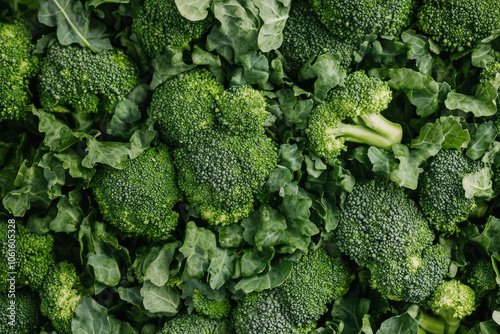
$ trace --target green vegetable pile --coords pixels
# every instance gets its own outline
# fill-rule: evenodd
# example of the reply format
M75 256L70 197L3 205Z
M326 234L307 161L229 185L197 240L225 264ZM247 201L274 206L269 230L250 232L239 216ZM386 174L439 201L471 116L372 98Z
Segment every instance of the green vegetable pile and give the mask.
M499 334L500 328L500 1L492 0L0 0L0 334L394 334Z

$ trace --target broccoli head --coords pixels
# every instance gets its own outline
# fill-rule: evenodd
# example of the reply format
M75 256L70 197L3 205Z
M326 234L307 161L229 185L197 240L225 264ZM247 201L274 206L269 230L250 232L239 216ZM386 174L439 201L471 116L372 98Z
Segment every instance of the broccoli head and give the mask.
M309 2L321 21L335 36L346 42L360 43L367 34L388 35L398 36L406 26L410 24L416 4L416 0L309 0Z
M306 0L297 0L292 2L287 22L283 31L283 42L279 50L282 52L292 73L296 74L305 63L313 56L319 56L328 53L338 53L341 57L341 65L347 67L350 65L355 47L354 44L346 43L341 41L332 35L315 14Z
M237 306L233 313L233 323L237 334L247 334L270 333L274 334L307 333L314 330L316 323L323 314L327 312L327 305L346 293L349 287L351 274L350 268L343 259L330 257L324 249L320 248L316 251L304 255L294 266L290 275L283 284L271 290L266 290L249 294L239 301Z
M200 38L209 31L216 21L211 13L204 19L200 21L192 21L182 16L178 9L174 0L145 0L138 15L133 22L132 28L144 50L150 57L154 57L161 53L169 46L183 46L190 43L193 40Z
M56 330L61 334L71 333L71 324L75 310L82 296L78 289L80 285L80 280L73 264L66 262L60 262L51 266L43 283L43 287L40 291L41 306L40 307L41 313L49 319Z
M345 141L367 144L385 149L390 149L392 144L400 142L402 138L402 127L386 119L380 112L386 109L392 98L392 93L387 83L375 78L369 77L362 71L357 71L348 76L343 87L330 91L324 103L317 106L309 116L309 122L306 131L309 141L309 146L313 152L329 161L333 159L346 149Z
M471 48L482 39L486 37L494 30L500 28L500 20L497 19L500 15L500 2L493 0L424 0L417 13L417 24L420 30L427 34L447 51L462 51L467 48Z
M419 203L423 211L435 229L439 231L451 234L459 231L458 223L465 221L469 215L476 207L475 198L465 198L465 191L463 187L462 181L466 174L480 171L485 166L482 162L472 160L465 155L460 151L453 149L443 149L435 156L430 161L424 172L421 175L421 180L419 183Z
M486 295L489 291L494 289L498 286L496 282L496 274L494 269L490 260L481 259L471 263L470 268L467 273L467 283L473 288L475 292L477 297L482 297Z
M34 290L40 290L44 279L51 265L55 263L54 250L53 252L54 239L51 234L40 235L32 233L23 225L19 223L15 224L15 234L12 233L14 225L8 223L4 220L0 220L0 280L0 292L5 292L10 289L9 272L18 272L15 277L16 283L16 289L28 285ZM12 268L9 260L9 253L15 250L15 262ZM16 248L11 248L12 244Z
M174 205L183 199L175 182L175 171L171 156L166 146L161 144L155 147L151 147L138 157L128 161L124 169L116 169L106 165L99 166L91 182L91 187L96 201L104 218L123 232L130 236L145 236L154 241L163 240L169 237L178 224L179 214L173 210Z
M40 301L39 296L28 288L25 288L18 290L12 298L5 294L0 294L0 308L3 312L0 312L0 332L3 334L31 334L37 332L42 321L42 317L40 311Z
M133 89L141 83L139 77L137 67L125 53L118 49L108 50L96 54L89 49L78 46L64 46L56 43L49 47L45 56L42 60L39 81L40 102L43 108L49 112L65 110L69 107L80 113L94 113L102 111L112 114L120 100L124 99Z
M200 334L215 334L219 323L217 320L212 319L208 318L195 314L180 314L166 321L162 329L160 329L156 334L189 334L193 333Z
M29 90L29 80L37 75L39 68L39 58L33 54L34 46L31 42L32 37L31 33L24 23L19 21L11 24L0 22L0 121L8 119L13 120L17 120L21 118L25 115L24 107L30 102L31 94Z
M220 301L212 300L205 296L196 288L192 298L193 306L196 312L201 315L205 316L211 319L220 320L224 318L228 317L231 307L229 299L225 298Z
M414 202L408 198L404 190L388 180L377 178L372 180L364 180L357 182L352 191L347 197L340 215L339 225L336 231L340 250L346 254L360 265L368 267L371 273L371 284L387 298L394 300L403 300L408 302L421 303L441 282L448 269L450 259L441 245L432 245L434 235L422 213Z

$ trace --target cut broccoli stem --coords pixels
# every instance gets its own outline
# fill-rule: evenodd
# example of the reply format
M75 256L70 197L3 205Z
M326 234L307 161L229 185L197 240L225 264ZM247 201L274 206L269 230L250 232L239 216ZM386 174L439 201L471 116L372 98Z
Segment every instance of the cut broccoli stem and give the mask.
M362 125L355 125L347 124L339 122L334 130L333 129L332 135L338 136L344 138L344 140L358 143L362 143L373 146L383 149L387 150L391 149L392 141L367 127Z
M401 142L402 138L402 129L401 125L390 121L380 114L370 113L361 113L354 121L356 124L361 124L360 120L368 127L372 129L378 133L382 135L391 141L391 143L397 143Z

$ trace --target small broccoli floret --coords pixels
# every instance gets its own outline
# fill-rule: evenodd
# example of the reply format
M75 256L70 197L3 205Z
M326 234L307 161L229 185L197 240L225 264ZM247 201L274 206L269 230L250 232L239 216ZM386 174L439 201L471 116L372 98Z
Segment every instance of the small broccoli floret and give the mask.
M238 304L233 313L233 323L237 334L252 334L265 333L280 334L307 333L314 330L317 321L327 310L327 305L346 293L349 287L351 272L344 260L331 258L323 248L316 251L306 254L295 264L290 275L283 284L271 290L256 292L246 295Z
M42 61L39 81L40 103L45 110L51 112L73 108L76 112L87 113L94 113L102 111L112 114L120 100L124 99L134 88L140 84L137 67L125 53L118 49L108 50L96 54L89 49L78 46L63 46L56 43L49 47L45 56Z
M171 157L166 146L162 145L151 147L138 157L127 162L126 167L122 170L103 165L98 168L91 182L91 186L96 201L104 218L123 232L132 236L145 236L152 240L163 240L169 237L177 225L179 216L173 209L174 205L181 200L182 196L175 182L175 172Z
M419 313L418 323L421 328L430 334L452 334L456 333L460 325L461 320L472 313L475 309L475 293L470 287L455 280L450 280L443 283L437 287L430 301L430 305L433 312L438 316L438 320L422 312Z
M419 195L421 208L435 229L439 231L451 234L460 231L457 224L466 220L471 212L477 207L474 198L466 198L464 189L462 183L463 178L466 174L480 171L484 164L479 161L474 161L469 158L459 151L454 149L443 149L435 156L430 160L429 164L421 175Z
M219 320L228 317L231 309L229 299L225 298L220 301L212 300L205 296L197 289L195 289L195 292L192 297L193 306L197 313L212 319Z
M459 1L451 0L424 0L418 11L418 19L417 23L419 28L437 42L447 51L461 51L466 48L470 48L477 44L480 40L488 36L492 30L500 29L500 22L498 18L500 14L500 3L495 0L463 0Z
M370 269L372 276L371 282L372 286L380 291L386 298L416 303L422 302L440 284L449 266L449 257L440 245L431 245L434 235L423 215L413 201L407 197L403 189L388 180L377 178L373 180L358 181L348 196L341 211L339 225L336 231L340 249L352 259L362 266L366 266Z
M41 306L40 307L41 313L49 319L56 330L61 334L71 333L71 324L74 312L82 296L77 289L80 284L80 281L73 264L66 262L61 262L54 265L50 268L44 281L42 289L40 291Z
M156 334L189 334L193 333L200 334L215 334L219 321L211 319L195 314L180 314L173 318L166 321L162 329L160 329Z
M309 2L323 24L337 37L346 42L360 43L367 34L388 35L398 36L404 28L410 24L416 4L416 0L313 0L309 0Z
M202 37L214 25L215 21L211 11L206 18L200 21L192 21L182 16L177 7L174 0L145 0L138 16L134 19L132 28L144 50L150 57L154 57L161 53L169 46L182 46L188 44L192 41Z
M467 282L474 290L478 298L485 296L489 291L494 289L498 286L496 282L496 274L490 261L485 259L481 259L472 263L467 273Z
M15 297L11 298L5 294L0 294L0 308L3 312L0 312L0 332L3 334L31 334L37 332L41 323L42 317L40 311L40 300L38 295L27 288L24 288L15 292Z
M375 78L368 77L363 71L357 71L346 78L344 86L330 92L324 103L315 108L310 115L306 131L309 141L310 148L319 156L324 158L328 161L333 159L346 149L345 141L362 143L385 149L390 149L392 144L400 142L402 138L402 129L400 125L391 122L379 113L387 108L392 98L392 93L387 83ZM348 124L350 119L354 124Z
M0 121L5 120L17 120L21 118L25 115L24 107L30 102L29 80L37 75L39 68L39 58L33 54L34 46L31 42L31 32L21 21L11 24L0 22Z
M282 52L292 73L296 74L305 63L313 56L319 56L328 53L338 53L341 57L341 65L347 67L350 65L355 47L353 44L343 42L334 37L318 18L309 5L306 0L295 0L292 4L287 22L283 31L283 42L279 50Z
M12 225L7 223L5 220L0 220L0 292L5 292L10 289L10 281L6 280L12 276L7 272L17 272L15 279L16 288L20 288L24 286L28 285L34 290L39 290L50 266L55 263L54 252L53 253L54 240L52 234L38 235L30 232L27 227L19 223L15 225L15 234L12 233ZM14 250L15 252L15 263L13 268L9 263L9 253ZM15 248L8 246L13 244Z

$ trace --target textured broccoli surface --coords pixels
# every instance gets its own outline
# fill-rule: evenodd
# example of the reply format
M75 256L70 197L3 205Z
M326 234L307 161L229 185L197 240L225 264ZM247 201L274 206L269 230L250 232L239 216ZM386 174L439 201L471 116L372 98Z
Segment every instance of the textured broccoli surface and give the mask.
M132 28L144 50L149 56L154 57L161 53L169 46L182 46L190 43L191 41L199 38L209 31L216 21L211 13L204 19L200 21L192 21L182 16L178 10L174 0L145 0L138 16L134 19Z
M28 288L24 288L15 292L15 297L11 298L6 294L0 294L0 308L3 312L0 312L0 332L3 334L29 334L36 333L41 324L42 318L40 311L40 301L39 296Z
M22 118L25 114L24 107L30 102L31 94L29 90L29 80L36 76L40 66L39 58L33 54L34 46L31 42L31 33L24 23L19 21L11 24L0 22L0 121L8 119L15 120Z
M496 282L496 274L494 269L490 260L482 259L470 263L470 268L467 273L467 284L471 286L474 290L477 297L482 297L486 295L489 291L494 289L498 286Z
M474 198L466 198L464 189L462 183L464 176L469 173L478 172L485 165L479 161L474 161L467 157L460 151L453 149L443 149L435 156L430 161L424 172L421 176L419 195L419 203L424 213L434 228L441 232L452 233L459 231L458 224L466 220L471 212L477 207Z
M219 301L212 300L205 296L197 289L196 290L192 297L193 306L196 312L201 315L205 316L212 319L219 320L228 317L231 309L231 307L229 299L225 298Z
M75 310L82 296L77 289L80 284L80 280L73 264L66 262L59 262L50 268L44 281L40 294L41 303L40 307L41 313L49 319L56 330L61 334L71 333L71 324Z
M162 329L161 329L156 333L159 334L215 334L218 325L218 321L195 314L180 314L173 318L166 321Z
M329 92L327 97L323 103L317 106L309 116L309 122L306 131L310 147L313 152L329 161L333 159L347 149L345 142L348 141L370 145L385 149L390 149L392 144L400 142L402 138L402 130L401 126L386 119L380 112L386 109L392 98L392 93L387 83L376 78L368 77L362 70L353 73L346 78L344 86Z
M347 67L350 65L355 47L354 44L342 42L331 34L331 33L323 24L312 10L307 0L295 0L292 4L287 22L283 31L283 42L279 50L283 53L288 65L293 73L297 73L304 64L313 56L319 56L328 53L340 53L342 66Z
M327 305L346 293L349 287L351 273L350 269L344 260L330 257L323 248L316 251L306 254L295 264L290 275L283 284L271 290L266 290L249 294L244 297L233 312L233 323L237 334L246 334L269 333L275 334L306 333L314 330L317 321L327 310Z
M500 2L493 0L424 0L417 13L417 24L420 30L427 34L447 51L461 51L467 48L471 48L478 42L489 35L491 31L500 28L500 20L497 19L500 15Z
M337 37L346 42L352 42L357 43L362 41L367 34L388 35L398 36L405 27L409 25L413 16L416 5L416 0L309 0L311 6L325 26Z
M101 111L113 114L119 101L123 99L137 86L141 83L139 77L137 67L127 55L119 49L107 50L97 54L89 49L76 46L64 46L56 43L49 47L45 56L42 60L39 81L40 102L44 110L51 112L56 111L62 111L72 107L76 112L85 113L95 113Z
M182 196L175 182L176 178L174 166L169 151L165 145L161 144L155 147L151 147L138 157L128 161L125 168L121 170L105 165L99 167L91 182L91 186L96 201L104 218L129 236L145 236L152 240L163 240L169 237L178 224L179 214L173 210L174 205L182 200Z
M372 273L371 284L386 297L393 300L402 300L415 303L422 302L441 282L448 268L449 258L441 246L431 244L434 239L434 235L423 215L414 202L408 198L403 189L388 180L377 178L373 180L364 180L357 182L353 190L348 196L341 211L339 225L336 232L340 249L352 259L362 266L367 266Z
M7 272L17 272L15 286L18 288L28 285L34 290L39 290L42 286L43 281L51 265L55 263L53 248L54 244L54 239L51 234L39 235L30 232L27 227L19 223L15 225L15 234L10 233L11 229L9 224L4 220L0 220L0 292L6 292L11 286L7 279L11 277ZM13 249L15 252L15 268L10 267L9 262L9 254ZM15 245L14 249L8 245ZM15 239L10 238L13 235Z

